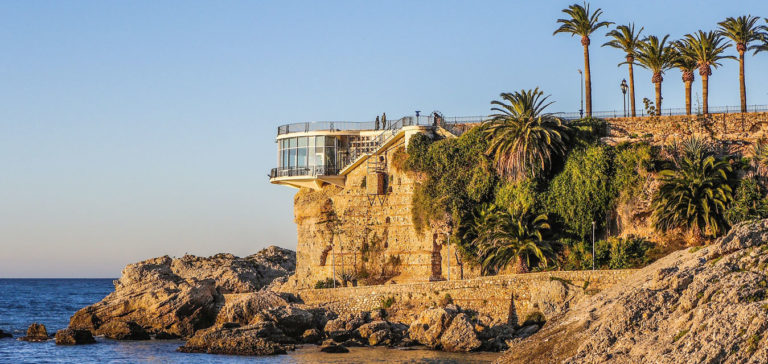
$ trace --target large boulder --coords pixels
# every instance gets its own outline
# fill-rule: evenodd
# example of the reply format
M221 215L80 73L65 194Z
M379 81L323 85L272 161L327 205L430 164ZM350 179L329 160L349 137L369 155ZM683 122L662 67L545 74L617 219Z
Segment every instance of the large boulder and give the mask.
M330 340L328 340L321 345L320 350L321 352L330 353L347 353L350 351L346 347L335 342Z
M229 254L221 254L206 258L187 255L181 258L160 257L129 265L123 270L121 278L115 282L115 291L99 302L80 310L71 318L69 328L89 330L96 334L105 334L101 326L111 321L134 322L147 330L149 334L154 334L164 337L190 337L197 330L209 327L216 322L240 322L244 324L250 320L256 310L283 304L283 300L267 293L236 300L229 305L225 305L224 294L256 291L268 284L277 276L291 274L295 266L295 253L276 247L270 247L254 255L242 259ZM223 305L227 309L220 318L216 316Z
M374 332L385 330L383 331L390 331L390 325L387 321L379 320L377 321L373 321L369 323L361 325L357 330L360 337L364 339L368 339Z
M286 335L296 338L300 337L308 329L313 328L313 315L308 311L297 307L293 305L289 305L266 311L264 314L269 320L274 322Z
M233 328L212 328L199 331L182 346L178 350L182 352L239 355L270 355L283 354L294 349L294 341L286 335L271 322L263 322L257 324Z
M501 363L539 362L582 363L612 362L617 363L768 363L768 310L768 273L768 220L759 220L734 226L728 234L706 247L685 249L673 253L638 271L620 283L576 304L561 316L550 318L540 330L526 339L517 341L501 359Z
M438 348L440 345L440 337L450 324L451 321L456 314L456 311L443 308L432 308L422 312L414 322L410 325L408 333L411 339L415 340L423 345L433 348Z
M90 331L86 330L62 329L64 330L58 330L55 335L55 341L56 345L78 345L95 343L96 342Z
M368 312L361 312L357 313L343 315L335 319L329 320L324 327L324 331L327 336L337 341L343 341L356 336L355 330L366 323L368 318Z
M216 318L216 324L231 323L237 323L245 325L252 321L259 312L287 305L289 303L281 296L271 291L266 290L262 290L257 292L240 294L229 294L225 295L225 305L220 309Z
M479 348L483 344L478 338L473 325L465 313L459 313L452 319L450 324L441 335L440 342L443 350L454 352L468 352Z
M23 341L34 342L40 342L49 340L49 337L46 328L43 324L33 323L28 328L25 336L19 339Z

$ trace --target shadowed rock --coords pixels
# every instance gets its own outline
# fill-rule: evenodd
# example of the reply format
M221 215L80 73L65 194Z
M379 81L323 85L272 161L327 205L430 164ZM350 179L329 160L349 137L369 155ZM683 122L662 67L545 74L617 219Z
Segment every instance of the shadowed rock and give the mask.
M64 330L58 330L55 335L55 341L56 345L78 345L95 343L96 342L90 331L86 330L62 329Z
M29 326L25 336L19 339L23 341L34 342L41 342L49 340L50 338L48 335L46 328L43 324L34 323Z

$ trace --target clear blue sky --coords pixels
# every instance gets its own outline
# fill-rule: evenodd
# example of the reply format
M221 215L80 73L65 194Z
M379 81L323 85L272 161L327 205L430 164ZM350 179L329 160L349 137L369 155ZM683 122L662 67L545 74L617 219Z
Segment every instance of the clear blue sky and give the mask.
M540 86L556 101L552 111L577 111L579 100L578 68L583 67L580 39L551 35L567 1L350 1L346 2L316 1L0 1L0 277L117 277L124 264L155 256L231 252L242 257L271 244L295 249L296 233L292 212L293 189L269 184L266 175L276 160L274 138L277 125L291 121L336 120L367 121L384 111L392 118L423 111L441 110L446 115L487 115L490 101L501 92ZM621 23L632 21L646 28L647 34L670 34L674 37L700 29L713 29L718 20L747 13L768 17L767 1L592 1L593 7L603 7L605 19ZM604 30L592 38L594 110L622 109L619 81L627 76L620 52L602 47ZM738 105L737 63L729 62L711 76L711 105ZM768 53L747 58L748 103L768 105ZM663 84L666 107L682 107L682 84L678 71L669 71ZM654 96L649 72L641 70L636 73L638 99Z

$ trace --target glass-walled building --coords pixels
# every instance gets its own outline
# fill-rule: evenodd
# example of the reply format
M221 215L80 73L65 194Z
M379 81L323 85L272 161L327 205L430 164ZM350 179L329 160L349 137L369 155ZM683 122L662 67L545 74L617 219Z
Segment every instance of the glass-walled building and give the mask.
M312 136L304 136L283 138L278 140L278 164L277 177L290 176L315 175L333 175L337 174L340 168L338 155L341 139L346 137L316 135Z

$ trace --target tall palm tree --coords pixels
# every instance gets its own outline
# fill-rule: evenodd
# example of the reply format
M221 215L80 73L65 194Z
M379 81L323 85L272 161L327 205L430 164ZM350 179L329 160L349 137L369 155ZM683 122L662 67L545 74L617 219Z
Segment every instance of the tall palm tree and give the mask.
M559 19L556 21L562 25L552 34L565 33L570 33L572 36L577 35L581 36L581 42L583 49L585 67L584 72L585 77L586 103L586 116L591 118L592 112L591 83L591 77L589 55L590 35L601 27L609 27L613 22L599 21L599 17L603 14L600 8L591 13L589 4L585 2L583 6L576 4L571 5L562 11L567 14L570 18L566 19Z
M497 208L493 205L484 204L477 208L467 236L471 239L469 243L476 249L478 259L483 274L495 273L515 261L515 273L526 273L533 262L546 267L555 255L551 243L544 238L544 232L550 229L546 215L531 216L527 212L519 216L514 216L504 209Z
M703 115L708 115L708 83L709 77L712 73L712 69L721 66L720 61L724 59L735 59L735 57L722 55L723 53L731 44L724 44L724 37L713 31L705 32L700 30L694 34L686 34L682 40L686 46L690 48L695 56L702 81Z
M686 115L691 115L691 92L692 84L695 78L694 71L698 68L694 53L692 49L686 46L684 42L677 41L672 44L675 50L675 56L673 62L673 66L679 69L681 72L685 88L685 95Z
M702 139L692 138L684 142L682 149L673 159L673 166L660 172L660 187L654 195L652 203L655 228L662 231L678 228L684 228L692 232L696 240L701 240L702 235L717 236L727 230L727 222L725 218L726 209L733 200L733 191L730 185L733 169L727 160L717 158L707 144Z
M627 64L629 72L629 84L631 107L631 116L636 117L633 65L635 60L635 56L639 48L641 41L640 36L644 28L641 27L635 34L635 27L633 22L628 25L619 25L613 30L607 33L606 36L614 38L602 45L609 46L623 51L626 55L626 61L618 65Z
M744 55L746 51L757 49L757 45L752 43L761 39L763 35L761 31L762 27L756 24L760 18L748 15L735 18L729 17L724 21L717 24L720 25L719 34L731 40L736 46L737 51L739 55L739 76L740 90L741 112L747 112L746 90L745 83L745 60Z
M665 35L661 40L656 36L649 36L640 43L637 54L637 60L641 67L648 69L653 73L652 81L655 85L656 101L656 114L659 115L662 109L662 89L661 85L663 80L663 73L672 67L672 63L675 57L675 53L673 49L667 42L669 35Z
M768 51L768 18L765 18L766 25L764 25L760 26L762 44L755 46L755 54L762 51Z
M492 110L496 112L484 126L486 135L490 141L487 153L493 155L498 173L511 180L517 180L530 176L536 176L549 168L553 156L564 153L567 128L560 119L551 114L545 113L544 109L552 102L546 103L548 96L544 96L543 92L537 88L533 90L522 90L518 92L501 94L502 101L492 101Z

